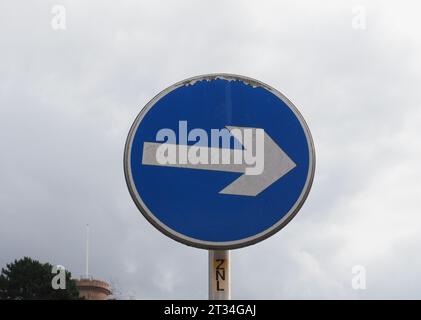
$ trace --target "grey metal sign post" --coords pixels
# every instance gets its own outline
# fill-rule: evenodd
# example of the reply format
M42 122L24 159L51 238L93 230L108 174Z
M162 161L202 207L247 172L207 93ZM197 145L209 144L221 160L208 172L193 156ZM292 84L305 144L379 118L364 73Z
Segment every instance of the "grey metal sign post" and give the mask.
M209 250L209 300L231 300L230 258L230 250Z

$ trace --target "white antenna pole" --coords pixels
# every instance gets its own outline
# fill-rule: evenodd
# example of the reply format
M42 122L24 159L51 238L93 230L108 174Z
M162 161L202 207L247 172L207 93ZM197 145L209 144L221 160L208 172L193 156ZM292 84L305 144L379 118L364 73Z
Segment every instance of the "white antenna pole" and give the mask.
M86 279L90 278L89 277L89 224L87 224L86 227L86 260L86 267L85 271L86 275Z

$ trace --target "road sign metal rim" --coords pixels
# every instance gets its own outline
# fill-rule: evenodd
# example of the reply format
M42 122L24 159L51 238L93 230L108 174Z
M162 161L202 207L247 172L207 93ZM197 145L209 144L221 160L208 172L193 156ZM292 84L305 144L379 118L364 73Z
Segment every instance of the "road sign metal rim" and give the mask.
M310 191L313 182L315 170L315 150L313 140L307 124L300 112L290 100L280 92L272 87L260 81L247 77L233 74L218 73L201 75L189 78L176 83L160 92L144 106L137 116L131 127L126 140L124 155L124 170L126 182L131 196L137 207L143 215L153 226L166 235L171 238L186 245L198 248L212 250L222 250L235 249L248 246L259 242L275 234L287 225L295 216L299 211L304 203ZM203 80L215 80L222 79L230 81L240 81L253 86L262 87L281 99L291 110L295 115L299 121L304 131L309 149L309 169L304 187L298 199L289 211L278 222L267 229L255 235L240 240L221 242L205 241L186 236L170 228L164 224L151 212L143 201L135 186L131 171L131 152L133 140L139 126L147 112L163 97L177 88Z

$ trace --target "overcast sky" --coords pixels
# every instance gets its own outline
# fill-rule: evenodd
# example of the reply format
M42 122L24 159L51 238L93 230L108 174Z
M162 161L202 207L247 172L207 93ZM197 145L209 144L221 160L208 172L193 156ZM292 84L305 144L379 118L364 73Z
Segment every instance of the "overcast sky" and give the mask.
M150 225L136 209L125 184L122 162L125 139L135 116L154 95L176 82L195 75L219 72L239 74L258 79L276 88L293 101L305 118L312 132L317 154L316 174L312 190L302 210L285 229L259 244L232 252L232 297L237 299L350 298L421 298L421 96L421 25L419 1L322 1L319 5L312 1L197 1L193 0L143 1L29 1L1 0L0 8L0 266L24 256L63 265L77 277L84 273L85 224L91 225L91 250L90 273L113 284L121 298L157 299L207 299L207 252L182 245L164 236ZM52 29L52 7L57 4L66 8L66 30ZM355 264L366 268L366 290L354 290L351 284ZM365 29L354 29L359 22L366 10Z

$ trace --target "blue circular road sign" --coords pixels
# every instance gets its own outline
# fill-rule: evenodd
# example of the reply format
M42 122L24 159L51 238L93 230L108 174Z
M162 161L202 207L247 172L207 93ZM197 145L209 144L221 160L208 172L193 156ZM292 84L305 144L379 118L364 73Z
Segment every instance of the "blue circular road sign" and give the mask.
M310 190L315 170L315 152L310 132L303 118L295 106L282 94L269 86L251 78L227 74L213 74L191 78L180 82L166 89L153 98L141 111L133 123L126 142L124 161L125 176L130 193L135 203L146 219L167 236L191 246L207 249L232 249L254 244L276 233L292 219L302 206Z

